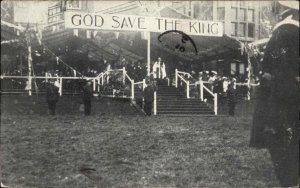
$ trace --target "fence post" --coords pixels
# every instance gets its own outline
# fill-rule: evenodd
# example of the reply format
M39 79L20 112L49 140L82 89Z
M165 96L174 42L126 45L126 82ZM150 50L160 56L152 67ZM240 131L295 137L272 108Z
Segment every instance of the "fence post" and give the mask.
M97 88L99 93L100 91L100 77L97 78L97 83L98 87Z
M168 86L170 86L170 80L171 79L167 78Z
M45 81L48 82L48 73L46 71L45 76Z
M178 85L178 76L177 78L178 71L179 70L175 69L175 86L177 89Z
M131 98L134 99L134 80L131 80L131 90L132 94Z
M216 116L218 114L217 110L218 112L218 97L217 93L214 93L214 112Z
M189 89L189 81L187 81L187 99L190 98L189 95L190 97L189 92L190 94Z
M96 79L94 77L93 82L93 91L97 90L96 89Z
M204 100L203 91L203 82L204 81L200 80L200 98L202 102Z
M125 67L123 67L123 85L125 85L125 78L126 74L125 76L126 72Z
M109 82L109 72L107 72L106 79L108 85Z
M143 92L146 86L145 79L143 79L143 87L142 85Z
M154 115L157 115L157 94L155 90L154 93Z
M59 85L60 83L59 92L60 96L62 96L62 80L63 80L61 76L60 78L60 82Z

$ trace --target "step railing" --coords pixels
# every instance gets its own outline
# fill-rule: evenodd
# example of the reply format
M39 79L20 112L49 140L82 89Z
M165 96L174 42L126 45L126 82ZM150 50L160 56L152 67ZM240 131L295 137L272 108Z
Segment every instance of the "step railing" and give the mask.
M200 86L200 97L201 101L204 101L204 91L205 91L210 94L213 98L213 109L216 116L218 113L218 97L217 93L213 93L209 88L204 85L204 83L208 83L209 82L205 81L200 80L195 83L196 85L199 84Z
M175 87L178 88L178 81L184 82L186 85L186 97L189 98L190 98L190 90L191 86L193 86L197 88L197 85L200 85L199 89L200 97L201 101L204 101L204 91L205 91L210 94L213 98L213 108L215 115L217 115L218 109L218 98L217 93L213 93L205 84L208 84L208 81L201 81L203 80L196 81L193 83L190 82L191 78L193 80L195 80L191 74L187 72L179 71L176 68L175 71ZM187 76L187 78L184 77Z
M126 71L124 66L122 69L111 69L104 72L102 72L95 77L94 79L100 80L99 81L99 83L103 86L104 84L108 84L109 83L109 79L113 73L122 72L123 74L123 84L125 84L125 75Z
M51 76L47 75L43 76L32 76L29 78L36 81L34 82L30 82L33 84L31 86L25 85L29 83L28 81L29 77L27 76L10 76L2 75L0 76L1 82L1 92L6 93L22 93L27 92L31 96L33 91L36 91L38 94L40 91L45 92L46 88L45 83L46 83L51 80L56 81L58 85L60 97L63 93L63 91L70 90L76 90L73 88L78 86L78 83L74 83L75 80L79 81L83 81L90 80L93 82L93 89L94 91L99 90L99 86L97 89L97 83L100 83L99 79L94 77L69 77ZM15 82L18 84L13 84ZM9 85L8 87L7 89L7 85Z
M186 74L188 77L189 78L192 76L190 74L185 72L179 71L176 69L175 70L175 87L178 88L178 81L180 81L186 84L186 98L190 98L190 84L189 80L188 80L185 78L184 77Z

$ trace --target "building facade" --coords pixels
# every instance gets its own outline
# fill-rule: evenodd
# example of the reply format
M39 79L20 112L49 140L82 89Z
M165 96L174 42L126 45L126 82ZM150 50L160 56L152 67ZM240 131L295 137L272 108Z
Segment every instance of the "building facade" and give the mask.
M223 22L224 26L224 33L242 42L251 42L264 37L260 35L261 25L261 8L264 4L259 1L172 1L171 6L178 11L194 19L204 20L217 21Z

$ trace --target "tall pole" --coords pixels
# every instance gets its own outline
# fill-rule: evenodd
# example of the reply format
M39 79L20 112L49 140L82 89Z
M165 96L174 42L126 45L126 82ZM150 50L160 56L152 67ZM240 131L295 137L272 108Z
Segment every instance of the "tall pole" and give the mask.
M150 76L150 44L151 40L150 42L151 37L150 32L149 30L147 33L147 75Z
M31 77L32 71L31 63L32 59L31 52L31 46L29 41L28 50L28 84L29 88L28 86L29 92L30 97L32 94L32 90L31 92L32 86L32 75Z
M20 53L20 73L22 77L23 75L22 69L23 65L23 59L21 51Z

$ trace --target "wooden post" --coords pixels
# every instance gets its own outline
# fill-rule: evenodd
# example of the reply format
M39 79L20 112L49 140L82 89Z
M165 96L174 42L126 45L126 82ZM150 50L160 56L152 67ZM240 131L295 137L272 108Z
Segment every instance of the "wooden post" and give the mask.
M175 69L175 86L177 89L178 85L178 71L179 70Z
M98 89L97 87L98 91L99 93L100 91L100 77L97 78L98 82L97 81Z
M191 98L188 96L190 96L189 93L189 81L187 81L187 99Z
M131 98L134 99L134 80L131 80L131 90L132 94Z
M96 89L96 79L94 77L93 82L93 91L97 90Z
M203 91L203 82L204 81L200 80L200 98L202 102L204 100Z
M142 86L143 90L143 92L146 86L145 79L143 79L143 88Z
M125 80L126 72L125 67L123 67L123 85L125 85Z
M61 76L60 78L59 85L60 83L59 88L59 93L61 97L62 95L62 80L63 80Z
M154 108L153 106L154 111L154 115L157 115L157 94L155 90L154 92Z
M150 56L151 58L150 54L151 56L150 51L151 44L150 46L151 42L151 35L150 31L148 32L147 33L147 76L150 76L150 65L151 67L150 60L151 62L150 58L151 60Z
M20 71L21 76L23 76L23 70L22 72L23 63L23 59L21 51L20 54L20 68L21 66Z
M219 114L217 113L218 109L218 97L217 93L214 93L214 111L215 115Z
M28 84L29 88L28 86L29 96L33 95L32 94L32 90L31 92L32 88L32 75L31 77L32 71L31 63L32 59L31 52L31 46L29 41L28 48Z

